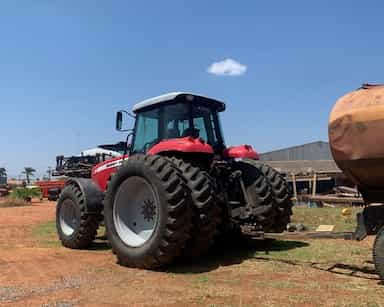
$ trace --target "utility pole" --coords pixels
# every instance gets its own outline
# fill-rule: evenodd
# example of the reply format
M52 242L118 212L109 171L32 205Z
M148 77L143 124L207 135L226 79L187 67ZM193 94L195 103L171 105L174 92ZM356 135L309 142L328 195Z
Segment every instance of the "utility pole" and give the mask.
M52 167L49 166L47 172L48 176L48 180L51 181L52 171Z

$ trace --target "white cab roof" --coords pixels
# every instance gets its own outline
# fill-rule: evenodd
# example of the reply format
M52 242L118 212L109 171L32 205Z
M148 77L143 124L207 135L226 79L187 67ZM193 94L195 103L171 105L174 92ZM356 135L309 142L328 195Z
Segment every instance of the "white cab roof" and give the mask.
M139 110L147 107L152 105L173 100L177 97L182 95L185 96L200 97L217 104L222 104L224 108L225 107L224 103L221 102L215 99L210 98L199 95L194 94L185 92L171 92L162 95L150 98L138 103L133 106L133 112L137 112Z

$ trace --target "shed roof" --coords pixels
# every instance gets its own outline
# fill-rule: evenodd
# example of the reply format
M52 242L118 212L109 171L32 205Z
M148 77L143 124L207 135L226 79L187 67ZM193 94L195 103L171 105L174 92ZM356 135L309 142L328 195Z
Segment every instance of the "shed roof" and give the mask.
M297 161L291 160L293 161L264 161L262 162L270 166L283 173L290 174L309 174L314 172L324 174L341 174L342 172L337 166L333 160L295 160Z
M329 145L327 142L317 141L313 142L291 147L285 148L263 153L260 154L260 159L263 160L286 161L287 160L333 160Z

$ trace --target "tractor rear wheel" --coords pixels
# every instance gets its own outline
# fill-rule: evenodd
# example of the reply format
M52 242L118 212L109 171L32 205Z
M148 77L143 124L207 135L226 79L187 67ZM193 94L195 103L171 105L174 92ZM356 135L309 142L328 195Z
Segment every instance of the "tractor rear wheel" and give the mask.
M276 211L273 205L273 196L270 184L269 184L267 179L261 171L256 167L252 161L246 160L237 162L237 167L242 173L242 178L246 191L249 202L247 209L249 210L250 217L249 219L250 223L256 222L256 224L262 226L264 231L271 231L274 221Z
M273 201L276 211L276 213L271 231L274 232L283 232L287 226L290 222L290 218L292 214L292 205L291 197L292 197L290 189L286 181L282 175L277 171L273 168L269 166L256 161L252 161L250 162L261 171L267 179L271 187L273 196Z
M135 155L129 158L125 164L113 175L106 194L104 211L106 228L109 241L120 265L149 269L159 267L169 263L181 253L189 236L191 225L191 215L190 204L188 200L188 189L185 184L181 173L175 166L164 157L158 156Z
M188 258L197 257L207 251L212 244L217 233L217 227L220 222L220 209L217 204L215 194L216 189L214 181L207 172L192 164L181 159L173 158L169 159L182 173L190 190L192 206L192 226L191 237L187 242L182 254L183 258Z
M376 236L374 243L373 250L373 258L376 270L379 275L380 279L384 281L384 225L379 231Z
M59 238L61 241L63 246L74 249L80 249L88 247L96 237L97 230L99 225L100 215L94 214L86 214L86 202L83 193L76 184L68 184L62 191L59 198L56 209L56 226Z

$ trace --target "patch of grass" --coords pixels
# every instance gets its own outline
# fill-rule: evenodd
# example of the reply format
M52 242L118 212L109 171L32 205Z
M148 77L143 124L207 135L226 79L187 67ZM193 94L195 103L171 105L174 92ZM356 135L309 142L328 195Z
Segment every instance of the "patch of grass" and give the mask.
M32 204L30 203L20 199L12 198L6 198L0 202L0 208L17 207L28 206Z
M278 289L285 289L300 288L300 285L292 281L284 280L279 280L258 280L255 282L255 286L258 287L266 287L264 288L270 287Z
M363 306L368 307L378 307L382 306L381 304L374 302L368 302L365 304L353 304L355 303L349 304L335 305L335 307L359 307Z
M197 278L193 280L194 286L197 289L205 289L208 285L209 281L209 277L206 275L201 275L197 277Z
M196 282L201 283L205 283L209 282L209 279L207 275L201 275L203 276L199 276L196 280Z
M336 263L361 264L361 261L365 259L370 259L371 255L371 250L365 246L351 244L350 241L327 239L319 239L315 240L309 240L305 242L287 240L283 241L277 240L271 243L267 253L259 251L255 252L255 257L261 257L265 259L272 259L293 264L298 263L306 263L310 264L315 263Z
M41 223L33 228L32 233L33 237L37 240L40 246L45 247L60 247L61 245L59 240L57 236L56 228L56 224L54 220L49 222Z
M305 295L295 294L290 294L288 298L290 302L294 303L295 304L301 303L301 304L305 303L308 299Z
M35 239L41 247L60 247L61 245L60 241L57 234L56 225L56 221L48 221L50 222L45 222L38 225L33 228L32 234ZM90 250L101 251L109 250L110 248L105 241L96 241L89 247ZM97 236L103 236L105 232L105 227L101 226L98 230Z
M361 263L362 259L371 259L371 250L367 247L342 240L326 239L318 239L316 240L294 241L288 240L283 241L277 240L271 243L268 254L261 255L265 258L275 259L281 261L291 262L318 263L337 263L341 261L350 264ZM356 226L356 214L363 208L351 208L351 215L346 217L342 215L342 208L313 208L293 207L292 223L300 223L305 225L309 231L314 231L320 224L335 225L334 232L341 232L354 231ZM256 257L262 254L261 250L255 253Z
M360 212L363 208L351 208L351 215L346 217L342 215L342 208L313 208L293 207L292 223L299 223L303 224L311 231L315 230L318 226L322 224L331 225L335 225L334 232L350 231L354 231L356 224L356 213Z
M105 235L105 226L101 225L102 226L98 226L100 227L98 228L96 237L104 237Z

